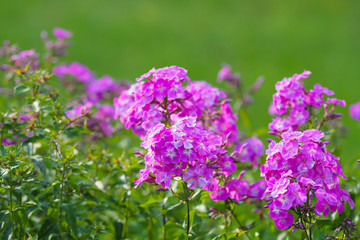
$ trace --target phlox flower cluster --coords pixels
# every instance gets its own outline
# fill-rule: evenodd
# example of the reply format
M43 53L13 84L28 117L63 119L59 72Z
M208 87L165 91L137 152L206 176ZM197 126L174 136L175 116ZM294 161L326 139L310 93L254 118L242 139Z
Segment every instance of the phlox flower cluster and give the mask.
M225 100L226 94L216 88L205 82L192 82L188 76L186 70L177 66L173 66L157 69L152 69L147 73L137 79L138 83L130 87L128 91L122 93L119 97L114 99L115 113L115 118L119 118L126 128L132 128L134 132L143 138L145 133L160 122L162 122L168 125L172 125L179 119L185 117L194 117L197 121L197 125L207 130L215 133L234 142L238 140L239 132L236 125L237 118L230 106L228 100ZM185 81L189 82L188 86L183 86Z
M66 112L66 116L72 120L79 119L83 116L87 115L89 117L88 124L89 129L90 129L96 133L98 133L97 129L104 133L105 136L110 136L113 134L114 130L112 126L112 122L115 111L113 106L105 103L107 99L112 99L113 96L126 88L126 83L117 83L109 76L105 76L99 79L96 79L93 73L84 65L77 63L72 63L67 65L61 65L54 68L54 74L60 77L65 82L67 81L66 77L70 76L76 80L84 84L86 95L81 97L80 104L76 104L72 110ZM90 112L92 113L90 118Z
M210 198L215 201L224 201L229 198L233 200L234 202L238 202L249 198L256 199L260 200L261 199L266 188L266 184L264 180L260 180L254 183L250 184L247 180L243 180L242 178L246 171L242 171L237 178L233 178L230 174L217 174L212 183L211 188L204 188L214 192L210 193ZM227 162L230 168L232 166L236 167L235 162L243 162L241 163L249 162L253 166L257 166L259 163L259 159L264 153L264 147L262 143L259 139L255 137L251 137L242 142L236 144L232 153L229 157L230 161Z
M196 118L192 117L179 118L171 127L166 127L164 123L159 123L149 130L141 146L148 150L144 157L145 161L145 168L140 171L139 178L135 181L136 187L142 184L143 181L154 182L166 189L170 187L171 181L174 177L180 177L187 185L189 189L202 188L206 186L212 189L211 185L215 171L224 174L229 174L236 170L236 166L228 158L225 150L220 147L222 138L197 126Z
M2 47L0 49L0 57L4 57L9 59L9 63L7 64L2 64L0 69L8 72L12 74L15 70L23 71L28 70L26 71L32 72L36 70L40 63L39 60L39 54L33 49L21 51L19 51L17 47L13 46L8 42L4 42Z
M333 119L339 117L340 115L331 113L336 105L344 106L346 105L345 101L332 98L325 100L324 96L330 96L334 94L334 92L324 87L319 84L315 84L313 88L308 91L305 88L303 80L307 78L312 73L309 71L305 71L301 74L294 74L291 78L286 78L276 83L276 92L273 96L273 100L270 109L270 113L277 116L269 125L269 127L274 133L279 133L289 130L287 129L298 130L299 126L307 122L310 115L310 108L317 108L324 106L326 113L326 117L329 119ZM333 107L329 113L326 104L333 104Z
M34 72L38 67L40 63L39 58L39 54L33 49L21 51L19 52L15 46L11 46L8 42L4 42L3 46L0 50L0 56L7 57L5 56L10 56L10 63L2 65L1 69L11 72L15 70ZM66 55L66 48L70 46L70 42L67 41L67 39L72 37L72 33L64 29L58 28L53 29L53 34L57 39L54 41L48 39L48 32L42 32L41 36L44 41L47 52L46 60L51 62L55 62L55 57L61 57Z
M217 81L226 81L231 85L237 87L239 87L240 81L240 76L241 75L232 73L231 68L231 66L227 64L223 64L222 67L218 73L217 79L219 80Z
M51 40L48 38L48 34L45 30L41 33L41 37L44 41L47 52L47 56L46 54L45 59L51 62L55 62L57 60L56 57L61 57L66 55L67 53L67 48L72 44L68 41L72 36L72 32L69 31L61 28L56 28L54 29L53 30L53 35L55 36L56 40Z
M243 162L247 161L254 165L258 164L259 157L263 155L264 148L260 140L254 137L246 140L235 147L236 153L229 155L226 149L239 142L239 132L236 124L237 118L230 106L225 93L203 81L194 82L190 80L185 69L175 66L151 70L137 79L138 83L132 85L128 91L123 91L119 98L114 98L115 118L119 118L126 128L130 128L143 139L142 145L147 151L146 155L138 154L143 156L145 161L145 168L140 171L139 177L135 182L137 188L145 181L154 182L166 189L169 188L173 178L182 179L190 189L200 188L211 191L210 196L214 201L230 199L237 203L250 197L260 199L266 187L264 180L251 184L242 179L245 170L235 179L231 176L236 170L235 160ZM183 86L185 81L189 82L187 86Z
M257 199L261 199L264 192L266 188L266 184L264 180L261 180L251 184L247 180L243 180L242 178L246 171L242 171L237 178L233 178L228 174L217 175L217 177L213 179L212 184L212 189L206 189L214 192L210 193L210 198L215 201L224 201L229 198L233 200L234 202L238 202L250 198ZM253 166L257 166L259 163L259 159L264 153L264 147L262 143L259 139L255 137L251 137L235 145L234 149L231 155L231 163L235 166L234 162L243 162L241 163L249 162Z
M236 144L234 148L233 155L234 157L237 162L249 162L253 165L255 166L259 165L259 161L260 157L264 155L264 146L260 139L259 139L255 137L250 137L243 142Z
M229 198L235 202L243 201L249 198L256 199L260 200L262 197L266 189L266 184L264 180L260 180L254 183L250 183L246 180L242 179L243 174L244 176L245 170L239 174L239 177L235 178L226 178L221 184L219 178L213 178L211 188L204 188L204 189L212 191L210 194L210 198L214 201L224 201Z
M289 131L282 133L280 142L271 141L266 151L267 159L265 164L261 166L261 176L265 178L267 186L264 196L269 201L267 205L270 211L269 215L274 220L277 227L282 230L294 224L294 219L293 214L288 210L292 209L296 212L302 211L306 208L310 208L313 203L315 203L315 213L320 216L322 215L327 216L330 211L335 212L336 210L340 213L344 211L344 203L349 201L350 207L354 208L354 204L346 190L339 188L339 177L346 178L342 171L339 159L326 150L327 143L320 140L324 137L324 133L315 129L302 131Z
M360 102L358 102L356 103L351 105L350 108L350 116L354 119L360 121Z
M111 99L120 92L126 89L129 85L125 82L117 82L107 75L97 79L95 75L89 68L82 64L75 62L68 64L62 64L55 67L54 66L53 73L61 79L63 84L71 89L72 84L71 80L75 80L75 82L80 82L82 85L82 92L84 89L86 94L76 101L78 103L73 105L73 109L66 112L65 113L67 117L76 122L82 122L85 115L89 118L87 122L88 128L96 134L93 137L99 136L96 133L102 132L106 136L110 136L113 134L114 130L112 126L112 120L114 116L115 110L113 106L106 103L107 100ZM63 29L54 29L53 33L57 38L57 42L46 42L55 48L58 44L65 43L64 41L72 36L71 32Z

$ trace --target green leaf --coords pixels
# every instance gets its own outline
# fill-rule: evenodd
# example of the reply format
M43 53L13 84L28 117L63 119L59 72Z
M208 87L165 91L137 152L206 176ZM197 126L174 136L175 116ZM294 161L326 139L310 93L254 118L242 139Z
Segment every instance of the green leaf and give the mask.
M8 175L6 174L10 171L8 170L10 169L4 168L0 170L0 178L2 178L6 175Z
M25 85L19 85L15 87L14 90L15 94L18 94L29 91L30 89L30 87Z
M12 229L10 225L6 231L5 232L3 236L2 234L2 240L11 240L13 239L12 234Z
M38 240L38 235L33 236L28 232L26 232L28 236L29 239L32 240Z
M41 228L40 229L38 234L40 239L45 239L45 237L49 235L51 233L56 231L55 229L56 227L52 221L48 218L44 221L44 222Z
M150 206L153 205L157 204L158 206L162 206L166 202L167 198L164 199L160 198L155 198L152 196L150 196L148 200L144 203L140 204L140 208L141 207L145 208Z
M4 210L0 212L0 229L3 229L5 225L7 217L10 212L11 211L5 210Z
M180 201L180 202L174 205L167 208L166 210L169 211L174 209L185 204L185 202L184 201Z
M36 135L31 137L30 137L26 139L26 141L22 144L26 144L38 141L38 140L42 140L47 136L45 135Z
M122 233L124 225L124 224L119 221L114 221L115 235L115 239L122 239Z
M190 214L190 230L192 228L195 216L197 210L195 207L192 211L191 209L189 216Z
M31 158L31 159L33 162L39 169L45 176L46 174L46 169L44 161L41 158L41 156L34 156L32 157Z
M66 220L71 229L76 236L78 235L78 227L76 223L76 218L75 211L72 205L73 204L63 204L66 214Z
M3 157L7 156L7 153L5 148L2 144L0 147L1 155Z

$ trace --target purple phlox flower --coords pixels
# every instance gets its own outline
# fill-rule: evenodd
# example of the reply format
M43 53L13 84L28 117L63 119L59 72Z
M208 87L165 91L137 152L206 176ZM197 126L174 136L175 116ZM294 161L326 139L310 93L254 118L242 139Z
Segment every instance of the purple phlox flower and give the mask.
M146 169L141 169L139 174L139 178L138 179L134 181L135 185L135 189L136 188L140 185L141 187L143 180L144 182L147 178L148 179L150 171L150 169L148 169L144 168Z
M161 155L163 159L164 163L178 164L180 161L181 160L180 155L178 151L173 144L174 143L168 142L167 142L162 150L162 154Z
M114 110L113 106L112 106L108 104L104 104L99 106L98 107L98 111L95 113L94 117L99 120L108 119L112 119L114 114Z
M8 138L3 138L2 141L2 145L7 146L11 145L15 145L17 143L16 140L15 140Z
M29 66L31 71L35 70L39 65L40 64L38 60L39 54L35 52L34 48L29 50L26 50L22 51L17 54L11 56L11 60L16 68L25 68L28 64Z
M283 230L287 229L288 227L292 226L293 222L294 222L294 218L292 214L288 212L287 211L287 215L286 217L274 220L274 222L278 229Z
M276 118L272 120L268 127L272 130L276 132L283 132L288 130L291 126L291 125L288 119L283 119L280 117L276 117Z
M189 167L183 174L183 181L187 182L188 181L187 185L189 189L196 189L197 185L201 188L205 186L207 182L205 178L202 175L204 174L205 168L204 166L200 167Z
M65 113L66 117L71 118L69 119L74 119L80 117L80 116L84 116L90 113L90 111L93 106L93 104L89 103L84 103L86 104L79 105L72 109L73 110L67 111Z
M161 113L157 110L155 109L151 109L144 113L144 120L141 125L143 129L148 130L152 128L153 126L157 125L161 121L163 117Z
M249 188L248 182L246 180L234 179L233 179L226 183L226 189L229 194L229 197L234 200L236 201L240 201L247 196L247 195Z
M324 133L319 130L315 129L308 129L310 130L305 130L299 138L298 138L300 142L305 142L303 143L310 141L319 142L321 138L325 137L324 136Z
M298 81L291 79L290 81L286 82L285 83L279 91L280 94L290 100L294 99L297 96L302 94L303 87Z
M85 83L89 83L94 80L94 76L93 74L86 66L76 62L74 62L68 65L60 65L54 68L53 72L60 77L64 77L66 75L70 75L80 82Z
M350 195L348 191L344 189L341 189L340 192L342 193L341 197L344 202L349 202L349 205L351 209L354 209L354 204L353 200L352 200Z
M259 76L256 80L256 81L251 88L250 92L251 90L251 92L255 92L260 89L265 79L263 76Z
M275 206L278 208L285 210L287 210L291 208L295 199L295 197L294 193L288 190L286 190L286 192L277 197L273 200Z
M197 81L199 82L194 82L187 86L186 89L192 96L192 97L196 104L196 107L202 110L203 110L208 107L212 107L213 106L215 102L220 102L220 98L225 98L226 94L218 89L212 86L208 83L204 81Z
M304 156L309 160L318 160L322 161L323 157L324 159L324 154L323 150L317 143L313 142L308 142L304 144L301 147L301 151Z
M264 194L265 194L269 193L272 198L275 198L284 193L287 191L287 187L290 183L290 181L289 177L292 173L292 171L290 169L288 172L282 175L280 179L270 178L267 182L267 188Z
M309 178L303 177L301 177L299 181L299 183L303 185L304 186L309 187L307 186L320 187L323 185L318 184L313 180Z
M335 105L339 105L343 107L346 107L346 101L344 100L342 100L334 98L328 98L327 101L328 105L330 103L331 105L331 103Z
M214 191L209 194L211 199L214 201L225 201L229 196L228 192L227 192L225 187L223 187L219 186L219 181L217 178L213 178L212 182L210 187L205 186L204 190Z
M261 199L266 189L266 184L265 180L260 180L254 183L249 186L248 195L250 197L258 199Z
M278 145L275 140L270 139L270 144L269 142L268 148L265 152L268 157L271 155L273 155L280 152L280 149Z
M306 156L302 154L299 154L296 158L297 161L299 165L298 164L297 170L301 173L307 172L309 170L313 168L316 162L315 160Z
M193 144L192 144L194 140L188 137L187 134L188 133L182 132L174 131L174 144L176 148L178 148L182 146L186 149L190 149L193 148Z
M185 170L187 167L187 163L185 160L184 162L182 158L179 163L178 161L178 163L173 165L172 169L174 174L178 176L182 175L184 169Z
M339 200L336 195L331 193L327 193L324 189L317 189L315 193L318 200L316 204L316 210L318 215L320 215L323 211L323 215L326 216L328 215L330 209L333 212L335 212L337 208L339 201Z
M156 70L157 69L153 68L151 70L141 76L142 77L136 78L137 83L138 82L139 82L145 79L149 79L152 74L156 72Z
M222 168L222 172L225 176L229 177L230 176L232 172L236 171L236 167L237 169L235 162L234 164L234 159L228 155L223 155L222 159L223 158L224 159Z
M360 102L358 102L356 103L351 105L349 109L350 113L350 116L354 119L360 121Z
M309 91L308 96L308 104L309 104L316 108L320 107L321 105L325 103L325 102L323 99L323 94L330 96L334 94L335 93L327 88L323 87L319 84L315 84L312 90Z
M179 148L183 156L185 156L185 160L186 159L190 162L194 162L196 160L197 156L194 150L195 149L187 148L182 148L184 149Z
M113 79L109 76L107 75L97 80L94 80L88 83L86 87L86 90L88 94L100 94L109 91L115 90L117 86Z
M298 125L302 125L302 124L306 123L309 116L309 112L305 109L293 109L290 113L289 120L290 122L295 123Z
M167 189L170 187L171 183L171 179L173 174L172 171L158 171L156 175L156 179L155 182L160 185Z
M255 165L259 164L259 159L264 153L264 148L263 143L259 139L255 137L252 137L247 139L244 143L240 143L235 146L234 148L234 152L236 156L241 162L245 162L248 161Z
M288 108L288 103L287 99L283 96L279 94L274 94L273 97L273 106L274 110L277 115L282 115L286 113Z
M175 126L180 129L184 129L185 127L190 128L194 128L196 125L196 118L192 117L185 117L176 122L174 126Z
M269 215L272 219L276 220L279 219L283 219L287 217L287 211L282 209L282 208L277 207L274 203L273 200L269 206Z
M299 184L295 182L296 183L291 183L289 186L289 191L295 196L293 206L300 205L304 204L307 200L307 194L306 189L302 188Z
M145 79L147 79L151 81L156 81L159 79L170 80L174 80L180 82L182 82L186 80L190 80L190 79L187 75L187 70L177 66L169 66L171 67L166 67L157 69L153 68L148 72L144 74L139 78L135 79L139 82Z
M154 74L153 73L154 78L159 78L171 80L175 80L181 82L185 81L186 80L190 80L190 79L187 75L187 70L186 70L183 68L176 66L169 66L171 67L166 67L158 69L157 70Z
M231 66L227 64L223 64L223 65L218 74L218 78L217 76L218 81L224 81L224 80L228 81L231 85L238 86L239 82L240 82L240 78L239 74L233 74L231 71Z
M115 109L115 112L114 119L116 119L123 115L130 107L133 103L134 101L134 97L131 90L132 90L131 87L130 89L126 91L122 91L119 97L118 98L114 98L113 104Z
M285 140L293 140L297 139L301 136L302 132L298 131L292 131L291 129L281 134L281 138L283 138Z
M154 95L157 100L157 101L161 102L168 94L169 88L170 90L169 82L166 80L162 79L158 79L156 83L156 88L154 88Z
M298 153L299 143L297 140L283 140L279 143L280 149L281 154L284 159L288 159L293 157Z
M61 77L63 77L68 74L69 70L68 72L68 66L66 65L57 65L59 66L55 66L53 69L53 73L58 76Z
M64 39L70 38L72 37L72 33L70 31L60 28L54 28L53 31L54 36L59 39L63 40Z
M114 114L114 110L113 106L106 104L98 106L98 111L93 115L93 119L95 119L99 124L101 128L105 135L109 137L110 136L113 134L114 129L113 129L111 120L112 120Z
M307 105L307 96L302 92L298 92L296 96L294 96L294 97L290 103L292 108L295 109L305 109L305 108Z
M134 95L136 104L140 107L142 107L153 102L154 98L154 85L150 82L143 82L141 83L136 85L135 88L135 93Z
M320 185L328 184L330 185L334 183L334 175L332 171L328 168L324 168L320 165L316 167L316 175L315 182L319 184Z

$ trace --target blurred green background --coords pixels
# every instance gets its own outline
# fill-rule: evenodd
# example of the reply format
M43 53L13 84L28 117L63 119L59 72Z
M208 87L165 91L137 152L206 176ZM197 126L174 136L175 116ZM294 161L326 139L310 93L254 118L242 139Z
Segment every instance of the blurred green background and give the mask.
M134 0L129 1L111 0L104 1L94 0L81 1L67 0L58 1L52 0L43 1L37 0L28 1L18 0L14 1L2 1L0 9L0 39L14 42L24 49L34 48L40 52L44 49L39 35L42 30L50 31L55 27L61 27L72 31L74 35L68 57L68 61L78 61L86 65L100 76L107 73L117 79L128 79L132 81L150 68L172 65L178 65L188 69L190 78L194 80L206 80L218 86L224 86L216 83L216 76L221 64L225 62L233 66L234 71L241 73L245 85L250 86L260 74L266 79L262 89L256 94L255 102L249 110L253 130L266 126L271 121L267 111L274 89L274 84L283 78L307 69L313 72L307 83L308 88L317 82L337 92L335 97L345 99L349 105L360 100L359 64L360 60L360 13L360 1L356 0L333 1L329 0L317 0L289 1L285 0L261 1L242 1L238 0L216 1L176 1L160 0L156 1ZM358 164L355 160L359 157L360 127L356 121L350 119L347 108L339 110L344 113L343 123L349 128L348 135L342 143L342 162L346 175L360 175Z

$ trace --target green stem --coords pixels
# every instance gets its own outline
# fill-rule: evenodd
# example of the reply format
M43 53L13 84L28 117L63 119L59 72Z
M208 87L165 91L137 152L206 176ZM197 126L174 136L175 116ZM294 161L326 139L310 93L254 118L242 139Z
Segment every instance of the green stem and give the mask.
M14 235L15 231L14 226L13 207L13 198L12 187L13 189L12 184L12 178L11 169L10 167L9 176L9 186L10 202L10 210L11 220L12 236L12 237L16 236Z
M300 217L304 230L304 231L306 235L306 239L309 240L310 240L310 239L307 232L306 228L306 224L303 219L303 218L302 214Z
M225 219L225 240L227 240L228 228L228 224L226 210L225 211L224 217Z
M233 216L235 220L238 224L240 228L242 231L246 231L245 234L248 239L251 240L251 238L248 233L247 231L249 230L240 222L235 213L235 209L236 205L235 203L234 206L232 209L230 208L231 215Z
M125 217L123 229L122 235L122 239L125 239L126 238L126 234L128 222L128 218L129 206L129 196L126 203ZM152 221L150 218L151 223L152 225ZM149 234L150 240L151 238Z
M152 229L153 231L153 224L152 217L148 218L151 219L149 221L149 225L148 232L149 240L152 240L153 239L152 235L153 235Z
M62 229L62 212L63 196L64 184L66 168L66 161L63 166L61 179L60 194L60 201L59 210L60 218L59 235L59 239L61 239Z
M3 127L5 119L5 116L2 116L2 120L1 125L2 126L1 130L1 134L0 143L2 144L3 137L4 133L4 127Z
M163 224L163 229L164 227L163 232L163 239L166 240L166 225L165 227L166 223L166 218L165 207L165 203L162 207L163 212L162 216ZM165 199L165 192L163 192L163 199Z
M190 222L190 210L189 201L185 202L187 203L187 239L189 239Z
M184 195L187 207L187 239L189 239L190 223L190 210L189 199L186 193L186 185L183 181L183 187Z

